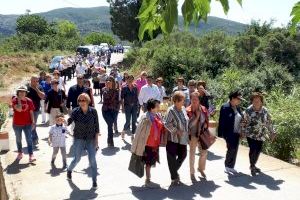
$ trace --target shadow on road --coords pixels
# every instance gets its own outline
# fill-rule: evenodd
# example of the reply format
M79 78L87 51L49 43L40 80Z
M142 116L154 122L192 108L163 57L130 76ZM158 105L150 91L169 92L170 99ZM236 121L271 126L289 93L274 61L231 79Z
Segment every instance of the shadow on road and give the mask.
M17 159L15 159L14 162L13 162L6 167L3 171L7 173L8 174L17 174L21 172L21 170L26 168L32 165L36 165L34 163L30 163L22 164L18 163L21 161Z
M116 154L116 153L120 151L120 148L118 147L107 147L105 148L104 148L101 150L103 155L106 156L112 156Z
M150 200L154 199L161 200L168 198L169 199L192 199L196 197L196 196L200 196L203 198L211 198L213 192L221 186L217 185L212 181L198 181L200 182L196 182L192 185L184 185L174 187L170 187L167 189L162 188L158 189L151 189L143 187L139 187L131 186L132 193L136 198L145 200L149 199Z
M59 176L60 174L66 171L67 170L61 169L63 168L58 168L54 165L52 165L50 171L45 174L49 174L53 177Z
M253 177L249 175L241 173L237 174L239 175L232 176L228 176L228 181L224 181L227 183L235 187L243 187L247 189L257 189L255 186L251 185L253 183L266 186L268 189L273 190L280 190L279 184L280 185L285 181L283 180L276 180L272 177L264 173L262 173L258 175Z
M223 159L225 157L217 155L214 153L210 151L208 151L208 153L207 160L211 161Z
M95 190L79 190L81 189L77 187L72 181L68 181L70 188L71 186L72 191L70 195L70 198L68 199L75 200L79 200L86 199L84 200L92 199L96 199L98 195L99 194L95 193Z

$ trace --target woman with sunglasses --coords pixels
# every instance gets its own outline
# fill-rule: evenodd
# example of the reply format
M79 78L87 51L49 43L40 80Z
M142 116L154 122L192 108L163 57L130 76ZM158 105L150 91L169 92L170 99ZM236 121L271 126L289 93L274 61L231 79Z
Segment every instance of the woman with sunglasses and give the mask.
M225 162L225 173L231 174L232 173L234 174L238 172L234 169L236 161L236 160L239 144L240 134L241 136L240 124L242 120L242 113L239 107L240 103L241 103L242 97L241 93L238 91L233 91L229 96L229 102L228 102L221 106L219 121L218 136L224 138L226 142L227 146L227 150Z
M107 124L108 128L108 137L107 139L108 147L114 147L113 134L113 124L115 121L117 117L119 110L119 103L120 105L119 96L119 88L116 87L116 85L114 77L110 76L109 76L106 81L106 85L103 89L103 100L102 113L103 117Z
M63 79L60 75L60 72L58 70L54 70L53 75L53 79L57 79L59 83L58 85L59 89L66 91L65 84Z
M97 170L96 155L96 151L98 148L99 124L97 110L89 105L91 100L88 94L83 93L78 96L77 101L79 106L72 110L72 112L68 121L69 126L73 121L75 125L74 132L74 158L68 168L67 172L67 176L68 180L72 180L72 172L80 160L84 150L87 150L89 162L92 170L92 182L93 180L92 188L95 189L97 188Z
M47 96L46 97L45 104L47 109L46 109L50 116L49 119L49 124L50 126L55 124L56 118L56 116L62 114L63 112L63 111L62 107L66 99L66 96L64 90L59 89L59 81L56 79L55 79L51 81L51 83L52 89L50 89Z

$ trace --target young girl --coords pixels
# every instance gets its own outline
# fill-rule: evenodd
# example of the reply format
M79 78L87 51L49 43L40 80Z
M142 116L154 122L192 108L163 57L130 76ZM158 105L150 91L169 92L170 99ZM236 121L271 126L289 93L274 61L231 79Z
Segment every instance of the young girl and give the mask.
M59 149L60 149L62 155L63 161L63 169L65 169L67 168L66 157L66 134L70 134L70 133L66 127L64 127L64 122L65 122L63 113L56 116L56 124L52 126L49 132L49 135L48 142L50 146L52 144L53 149L53 153L51 163L51 165L54 165L56 157L58 153Z

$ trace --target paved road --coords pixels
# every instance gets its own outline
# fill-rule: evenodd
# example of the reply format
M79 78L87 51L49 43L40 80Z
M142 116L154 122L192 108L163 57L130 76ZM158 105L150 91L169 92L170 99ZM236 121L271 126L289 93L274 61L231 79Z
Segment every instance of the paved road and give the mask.
M36 164L32 165L28 163L27 156L23 158L20 163L15 163L16 153L16 148L14 134L12 130L10 132L11 151L1 155L7 187L11 199L33 200L90 199L106 199L110 200L145 199L153 200L172 199L180 199L184 200L209 198L219 200L230 199L234 200L271 199L276 199L295 200L300 199L300 192L299 188L300 180L300 169L297 167L265 155L261 155L258 166L262 168L263 174L251 178L248 167L248 149L242 146L239 151L236 168L240 173L234 176L229 176L224 173L224 157L226 149L224 142L220 139L210 148L206 171L208 179L204 180L197 177L199 182L192 184L189 178L189 172L188 159L186 159L180 170L180 174L184 185L176 188L170 187L170 177L167 164L165 148L160 148L160 157L161 163L156 166L152 171L152 180L160 185L162 189L148 189L143 187L144 180L137 177L127 170L130 157L130 151L131 141L128 135L123 142L119 136L115 138L115 148L107 148L106 141L107 134L106 125L101 114L101 104L96 104L100 120L100 128L102 135L100 139L100 148L97 154L98 174L98 184L99 188L95 191L90 189L92 184L87 156L82 157L81 161L75 169L73 176L73 182L66 181L66 172L60 169L62 165L59 153L57 160L57 169L52 169L50 163L52 152L46 141L48 136L49 127L38 126L38 131L40 139L39 148L34 152L37 159ZM119 131L121 131L125 120L124 114L119 113ZM72 138L67 138L67 147L71 146ZM67 158L69 164L72 158L71 155ZM68 87L74 83L74 80L68 83ZM95 102L99 102L99 97L95 97Z

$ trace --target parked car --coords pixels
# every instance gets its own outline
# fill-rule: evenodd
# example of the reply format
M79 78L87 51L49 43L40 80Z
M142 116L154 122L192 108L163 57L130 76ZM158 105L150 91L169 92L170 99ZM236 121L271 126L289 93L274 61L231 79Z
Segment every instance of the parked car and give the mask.
M80 52L78 53L84 57L87 57L87 55L92 53L92 49L88 46L79 46L78 48L77 46L76 52Z
M58 68L60 63L64 58L64 56L54 56L51 61L49 66L49 70L51 73L56 69Z
M124 53L124 47L120 44L116 45L114 48L114 52L119 53Z

